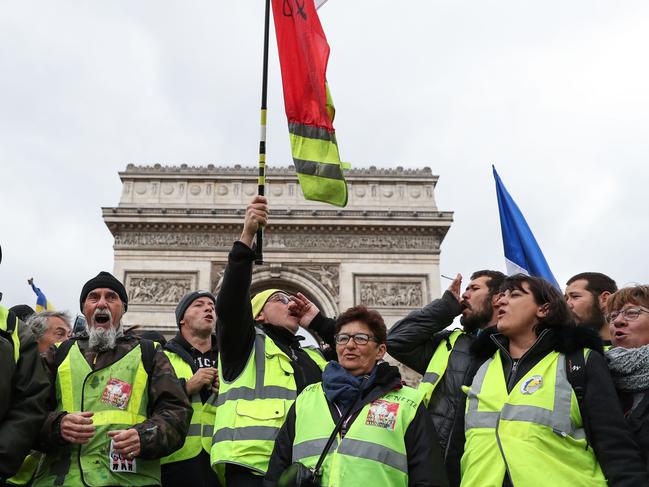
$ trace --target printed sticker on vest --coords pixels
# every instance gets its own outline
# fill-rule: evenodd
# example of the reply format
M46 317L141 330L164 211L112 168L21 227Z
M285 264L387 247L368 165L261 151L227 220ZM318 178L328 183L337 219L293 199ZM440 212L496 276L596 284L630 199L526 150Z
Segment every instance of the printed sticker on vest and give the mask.
M113 441L111 440L110 444L109 461L110 465L110 469L112 472L125 473L137 473L137 466L135 458L129 458L113 450Z
M371 403L367 416L365 424L367 425L380 427L391 430L394 430L399 407L399 403L391 402L379 399Z
M111 405L119 409L124 410L126 409L132 392L132 385L118 379L110 378L102 395L101 401L106 404Z
M528 378L524 380L522 384L520 389L522 394L528 395L532 394L538 390L542 387L543 381L542 376L538 375L533 376Z

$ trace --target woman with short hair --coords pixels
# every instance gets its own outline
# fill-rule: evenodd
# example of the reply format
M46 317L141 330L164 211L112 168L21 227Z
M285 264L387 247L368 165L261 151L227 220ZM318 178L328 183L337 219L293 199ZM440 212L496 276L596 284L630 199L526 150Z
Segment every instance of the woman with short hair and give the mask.
M506 486L529 487L548 485L555 487L647 486L647 475L639 452L625 423L603 355L601 339L592 329L574 326L562 295L545 280L520 274L506 278L497 302L498 312L497 326L480 334L472 349L475 360L473 377L465 391L467 396L463 429L465 433L464 453L461 460L461 486L500 487ZM576 385L583 396L581 402L573 390Z
M338 362L329 362L323 373L323 381L305 388L289 411L286 422L278 434L266 477L266 485L295 485L294 479L282 474L292 463L299 462L309 468L315 467L337 423L342 420L341 429L325 457L321 470L321 482L322 486L355 487L365 484L386 487L431 486L447 486L446 474L432 422L422 402L423 393L403 385L398 369L382 360L386 352L386 327L380 314L361 306L349 309L337 318L335 339Z
M643 453L645 460L649 459L649 285L638 285L621 289L609 297L607 308L610 334L613 347L606 354L615 386L618 392L627 423Z

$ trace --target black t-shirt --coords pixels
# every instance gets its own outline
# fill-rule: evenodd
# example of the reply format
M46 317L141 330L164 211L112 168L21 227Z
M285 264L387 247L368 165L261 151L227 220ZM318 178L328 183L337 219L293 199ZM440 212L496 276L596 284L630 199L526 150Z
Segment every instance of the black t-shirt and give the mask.
M215 335L212 335L212 348L204 353L193 347L179 332L170 342L174 342L189 354L193 360L194 364L193 370L197 370L201 368L210 368L208 367L218 368L218 353L217 340ZM202 402L205 403L209 398L211 394L211 389L207 387L203 387L200 392Z

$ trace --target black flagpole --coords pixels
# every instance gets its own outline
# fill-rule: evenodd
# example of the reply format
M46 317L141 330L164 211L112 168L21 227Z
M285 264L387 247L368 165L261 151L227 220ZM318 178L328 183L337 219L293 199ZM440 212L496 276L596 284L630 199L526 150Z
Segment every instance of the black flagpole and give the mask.
M260 129L259 158L258 191L258 195L265 195L265 176L266 154L266 132L267 110L268 61L269 41L269 34L270 0L266 0L265 4L264 35L263 69L262 76L262 87ZM256 245L255 264L259 265L263 264L263 228L259 228L256 237Z

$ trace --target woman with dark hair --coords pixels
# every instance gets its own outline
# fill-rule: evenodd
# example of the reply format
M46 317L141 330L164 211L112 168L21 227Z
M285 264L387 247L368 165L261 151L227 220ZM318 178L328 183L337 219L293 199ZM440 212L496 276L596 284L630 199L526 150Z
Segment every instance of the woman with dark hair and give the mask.
M296 399L276 440L266 477L265 486L297 485L286 469L296 461L311 469L315 467L336 425L341 423L341 428L325 457L321 470L321 486L356 487L363 484L382 487L433 486L447 486L447 481L441 453L431 419L422 403L423 393L403 385L398 369L382 361L386 348L386 327L380 314L361 306L349 309L337 318L335 339L338 362L329 362L322 375L324 381L306 387Z
M606 354L611 372L627 422L644 456L645 460L649 460L649 285L639 285L621 289L610 296L607 305L609 328L613 347Z
M469 386L464 388L467 396L463 429L465 433L464 453L461 460L462 486L498 487L507 486L526 487L545 485L573 487L636 486L647 485L647 475L638 449L625 423L603 355L601 340L593 330L573 325L566 303L561 294L543 279L519 274L505 279L497 302L498 318L496 327L482 333L472 348L475 372Z

